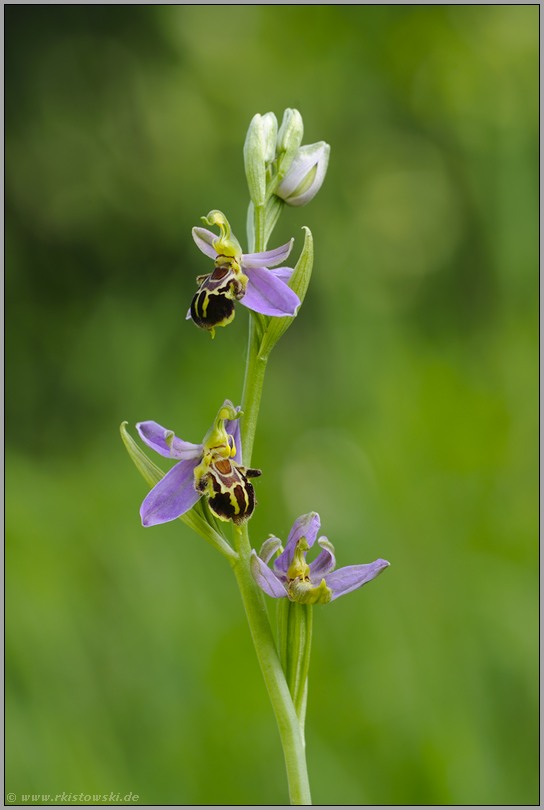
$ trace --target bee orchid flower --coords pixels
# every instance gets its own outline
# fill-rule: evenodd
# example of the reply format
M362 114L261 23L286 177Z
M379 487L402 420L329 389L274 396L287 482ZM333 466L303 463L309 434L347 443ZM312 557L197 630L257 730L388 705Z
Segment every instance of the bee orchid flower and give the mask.
M250 518L256 504L254 489L249 479L260 476L260 470L248 469L242 466L242 453L239 424L240 408L235 408L229 400L225 400L217 415L214 423L200 444L195 444L183 441L154 421L146 421L137 424L138 433L146 445L165 457L177 460L177 464L160 480L144 499L140 511L142 525L146 527L171 521L181 516L191 509L202 496L206 496L211 512L222 521L231 521L238 526Z
M211 332L213 338L215 326L225 326L232 321L235 315L235 301L260 314L278 317L295 316L301 301L287 283L293 272L293 268L275 266L285 261L290 253L293 240L274 250L251 254L243 254L239 243L231 232L229 223L220 211L211 211L205 221L211 225L219 225L221 232L220 236L202 227L193 227L193 237L199 249L216 263L213 272L197 277L198 288L186 317L193 320L197 326Z
M353 565L334 570L336 564L334 546L323 536L317 541L322 550L315 560L308 565L306 561L306 554L315 543L320 527L320 517L315 511L297 518L288 537L285 547L270 569L268 563L277 551L281 549L281 541L274 536L265 541L258 556L254 549L251 554L251 567L253 576L260 588L271 597L278 598L288 597L292 601L307 604L324 604L359 588L379 575L390 563L381 558L369 564Z

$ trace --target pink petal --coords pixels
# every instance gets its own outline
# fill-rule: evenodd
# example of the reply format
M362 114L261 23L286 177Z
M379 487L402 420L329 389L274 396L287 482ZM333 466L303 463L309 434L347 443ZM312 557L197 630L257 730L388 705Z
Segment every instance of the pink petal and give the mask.
M309 565L311 582L319 582L323 577L334 569L336 563L333 546L324 536L318 540L318 543L323 549L316 559Z
M214 260L217 258L217 252L213 246L214 242L218 240L218 236L206 229L201 227L194 227L192 230L193 239L201 251L206 255Z
M244 254L242 258L243 267L249 268L254 267L265 267L274 266L281 263L289 256L294 241L293 237L289 242L284 245L273 250L251 254Z
M145 422L137 423L136 427L141 438L147 446L154 450L164 457L183 460L199 459L202 455L202 445L185 442L174 435L173 431L168 430L154 421L150 420Z

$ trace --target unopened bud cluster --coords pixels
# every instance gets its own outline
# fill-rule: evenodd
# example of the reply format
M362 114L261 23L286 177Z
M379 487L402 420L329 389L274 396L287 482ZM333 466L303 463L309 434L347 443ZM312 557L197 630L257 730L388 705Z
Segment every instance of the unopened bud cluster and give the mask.
M256 114L251 122L244 147L245 168L251 199L255 208L267 205L274 197L293 206L302 206L311 200L319 190L323 182L328 166L330 147L324 140L310 145L301 146L304 130L302 118L297 109L285 109L283 120L279 130L276 116L271 112L262 115Z

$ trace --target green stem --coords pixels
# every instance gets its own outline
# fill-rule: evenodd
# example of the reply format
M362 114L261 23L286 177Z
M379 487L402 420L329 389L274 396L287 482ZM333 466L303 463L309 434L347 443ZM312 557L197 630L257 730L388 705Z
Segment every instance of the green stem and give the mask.
M250 318L248 352L241 409L244 414L241 427L242 437L243 462L245 466L250 467L254 441L257 424L259 408L267 362L267 358L259 355L261 336L258 322L252 314Z
M241 409L244 415L241 427L242 437L243 459L244 465L250 467L258 416L259 408L267 362L267 357L259 357L262 339L262 332L260 316L250 313L248 351ZM266 218L266 206L256 206L253 212L253 231L254 243L252 248L256 253L266 250L265 222Z
M278 654L267 611L263 593L255 582L250 567L251 549L246 523L239 532L234 528L233 536L239 559L231 562L241 593L258 659L277 720L285 758L291 805L311 805L311 800L305 753L304 741L299 720ZM259 355L263 333L261 317L252 314L250 318L248 351L242 401L243 419L241 423L243 463L250 467L267 359ZM266 249L265 222L265 206L254 210L254 243L251 248L257 253Z
M265 233L266 217L266 205L255 206L254 217L254 228L255 248L255 252L260 252L266 250L266 237Z
M299 722L277 651L262 591L258 587L251 573L250 564L249 540L246 525L240 534L234 530L234 536L238 535L239 560L231 563L240 589L253 640L263 675L276 717L284 752L291 805L311 805L310 787L308 779L304 745Z

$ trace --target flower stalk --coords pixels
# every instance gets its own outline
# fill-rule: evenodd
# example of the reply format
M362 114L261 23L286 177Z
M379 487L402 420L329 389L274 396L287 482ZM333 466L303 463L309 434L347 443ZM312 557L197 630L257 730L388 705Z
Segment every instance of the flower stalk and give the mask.
M268 357L260 354L262 338L262 332L256 317L252 316L249 320L249 335L245 377L242 399L242 410L244 414L243 422L241 427L244 463L250 466L258 418L259 409Z
M286 679L287 668L278 654L263 596L251 572L251 546L249 540L247 526L244 526L237 545L239 560L232 564L240 589L258 658L277 721L284 752L291 805L312 805L305 753L303 703L303 695L299 695L299 708L297 712L293 691ZM262 352L266 334L266 327L271 323L284 319L269 318L263 334L263 323L253 313L249 320L249 335L245 377L241 408L244 415L241 430L244 464L250 467L266 367L272 345L266 352ZM255 242L250 248L256 252L265 251L264 218L260 215L264 208L254 208L254 228L248 227L248 243L254 234Z
M303 206L317 194L326 174L330 148L323 142L302 146L303 124L299 111L287 109L280 128L274 113L253 116L244 145L244 162L250 197L247 219L248 253L244 253L224 213L215 209L202 219L207 226L219 228L220 234L199 226L192 229L194 241L202 253L214 262L206 274L197 277L197 289L186 317L214 337L216 327L227 327L234 318L237 303L250 310L248 344L242 402L239 408L226 398L200 444L182 440L172 431L151 420L136 424L142 442L175 464L166 474L149 459L121 425L121 435L130 457L151 488L140 509L143 527L181 519L228 558L238 583L258 658L277 721L284 753L291 805L311 805L304 736L312 626L312 605L325 604L368 583L390 564L383 560L337 569L334 548L325 536L317 539L321 519L315 511L297 518L285 543L271 534L258 555L249 542L248 524L257 502L251 480L261 476L261 471L250 467L268 358L275 344L291 325L306 294L313 266L313 237L306 227L303 248L295 268L284 266L295 240L267 251L267 243L285 205ZM277 642L272 631L264 594L277 600ZM316 541L321 550L316 559L308 563L305 557ZM224 529L227 522L232 522L232 544L227 541Z

